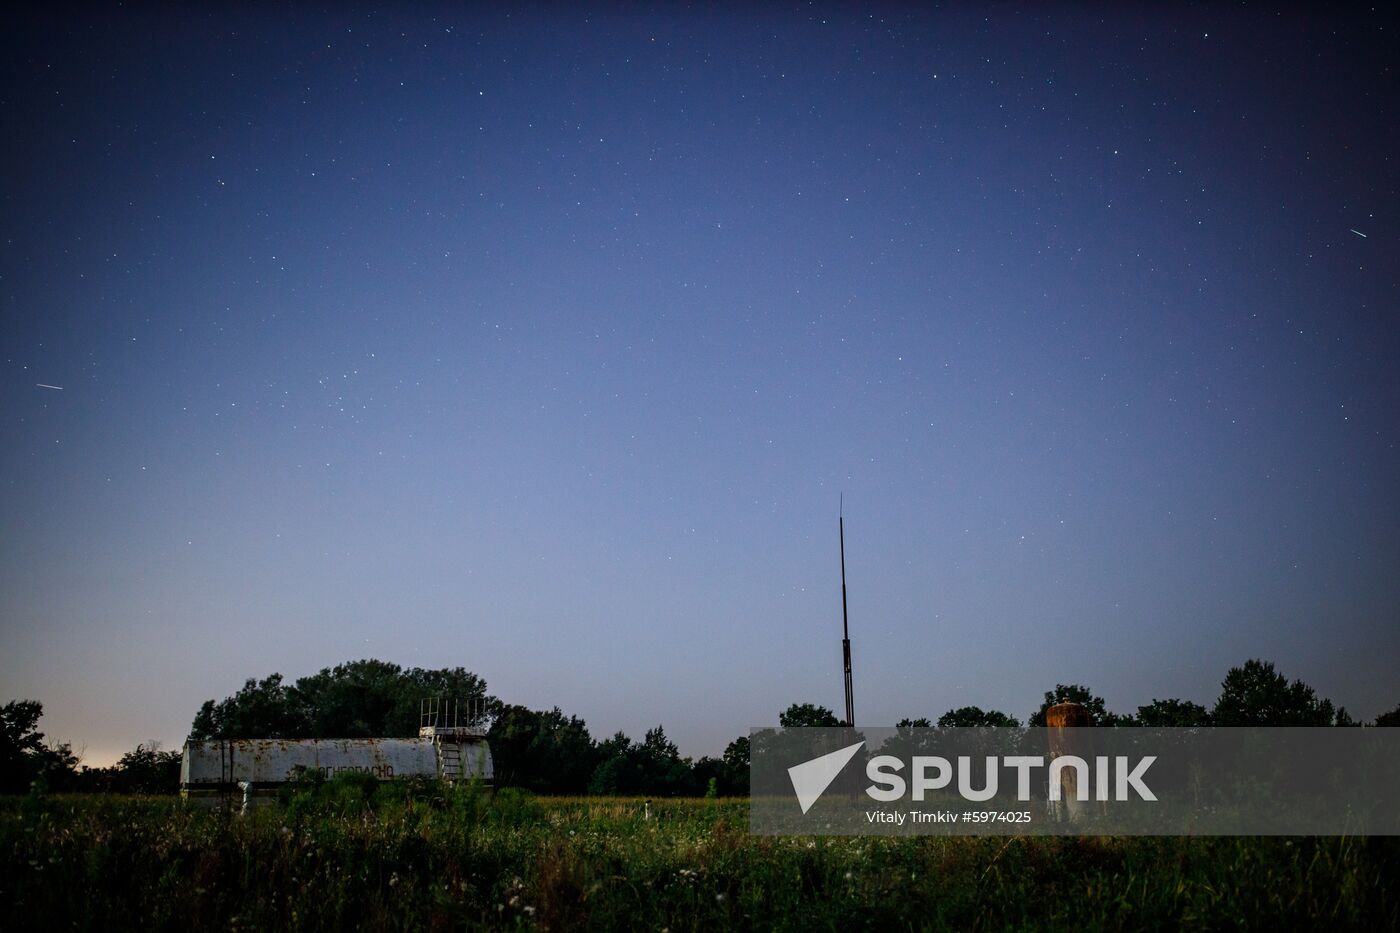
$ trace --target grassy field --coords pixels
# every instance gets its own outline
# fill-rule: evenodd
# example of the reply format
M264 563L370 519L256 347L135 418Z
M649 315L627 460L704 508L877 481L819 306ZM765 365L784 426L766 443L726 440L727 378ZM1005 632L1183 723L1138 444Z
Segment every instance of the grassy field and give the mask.
M257 811L246 817L192 810L170 798L57 796L0 799L0 930L55 929L306 930L499 928L668 930L1129 929L1223 928L1400 929L1400 840L1381 838L1220 839L774 838L749 836L745 800L654 800L646 819L642 800L614 798L533 798L505 791L491 798L465 789L434 798L430 790L363 796L349 787Z

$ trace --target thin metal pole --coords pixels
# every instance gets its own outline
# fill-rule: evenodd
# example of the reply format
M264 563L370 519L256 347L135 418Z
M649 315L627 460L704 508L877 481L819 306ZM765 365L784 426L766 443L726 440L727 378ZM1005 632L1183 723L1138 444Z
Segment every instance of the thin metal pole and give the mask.
M839 518L839 531L842 589L843 634L844 686L846 715L845 726L854 727L853 691L852 665L848 621L846 577L844 558L844 531L843 494L840 501Z

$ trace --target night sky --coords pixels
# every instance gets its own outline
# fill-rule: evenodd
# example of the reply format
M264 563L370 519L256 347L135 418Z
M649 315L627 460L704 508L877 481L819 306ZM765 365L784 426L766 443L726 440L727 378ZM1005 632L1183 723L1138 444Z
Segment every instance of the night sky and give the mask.
M804 6L644 13L387 7L281 12L241 4L217 10L31 12L9 22L0 41L0 484L0 698L43 701L42 730L100 764L152 737L177 748L199 704L276 670L292 678L356 657L476 671L503 700L583 715L596 737L663 724L685 755L711 754L795 701L842 706L837 512L843 493L857 720L874 726L972 703L1025 717L1056 682L1087 682L1120 712L1165 696L1212 703L1228 667L1262 656L1367 720L1400 702L1400 328L1400 132L1396 29L1378 12L1322 15L1004 5L874 11Z

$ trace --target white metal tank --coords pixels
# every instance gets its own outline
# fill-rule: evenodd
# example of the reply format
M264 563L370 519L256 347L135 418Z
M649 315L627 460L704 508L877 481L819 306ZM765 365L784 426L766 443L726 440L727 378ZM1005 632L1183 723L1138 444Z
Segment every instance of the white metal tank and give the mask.
M383 780L410 777L451 780L493 780L494 772L490 750L484 736L457 729L453 734L429 734L414 738L329 739L229 739L185 742L179 788L183 799L217 801L240 793L238 783L251 783L255 797L270 797L286 782L318 773L328 779L345 772L365 772Z
M488 784L494 780L494 767L486 736L485 702L479 697L463 700L431 696L421 701L419 737L413 738L303 739L220 739L185 742L181 768L180 791L183 799L214 803L234 796L269 799L286 782L316 776L328 779L345 772L366 772L383 781L412 777L451 781L480 780Z

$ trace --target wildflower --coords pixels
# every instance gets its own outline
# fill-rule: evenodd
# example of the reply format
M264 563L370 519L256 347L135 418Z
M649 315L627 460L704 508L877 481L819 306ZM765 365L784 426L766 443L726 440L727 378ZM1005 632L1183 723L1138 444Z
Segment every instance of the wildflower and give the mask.
M847 881L851 881L853 877L852 872L848 871L844 874L844 879Z
M726 894L722 892L715 894L715 899L717 903L722 904L726 898Z
M528 916L533 916L537 909L533 906L527 905L522 908L524 913Z

